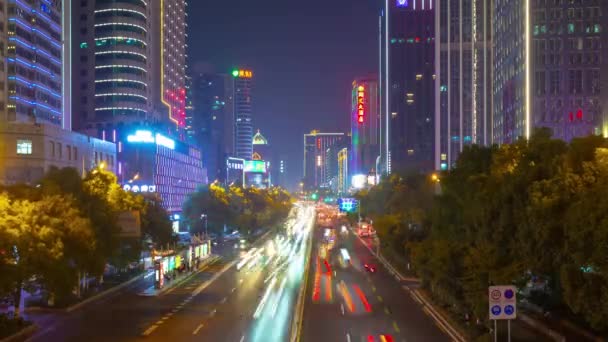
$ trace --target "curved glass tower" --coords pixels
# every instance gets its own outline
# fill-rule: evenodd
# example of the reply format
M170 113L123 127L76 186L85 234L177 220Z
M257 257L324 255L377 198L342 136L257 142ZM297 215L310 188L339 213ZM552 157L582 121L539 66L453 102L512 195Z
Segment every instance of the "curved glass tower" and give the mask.
M95 110L97 119L103 121L119 117L123 121L135 121L145 118L150 109L147 69L148 57L148 34L147 30L148 12L148 4L143 0L97 0L95 12Z

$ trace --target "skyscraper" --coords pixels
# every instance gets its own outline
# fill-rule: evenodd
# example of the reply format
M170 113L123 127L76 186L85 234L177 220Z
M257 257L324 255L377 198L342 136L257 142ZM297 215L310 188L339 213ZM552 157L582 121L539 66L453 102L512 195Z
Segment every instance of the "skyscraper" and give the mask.
M353 81L352 88L352 96L350 121L351 125L351 142L352 150L351 171L355 174L361 173L366 174L376 169L376 163L380 153L380 126L381 122L379 106L378 83L376 79L361 79Z
M240 158L248 160L252 158L253 149L252 142L253 131L252 112L252 98L253 76L252 71L240 69L232 72L234 79L234 156Z
M493 13L493 40L495 45L493 52L494 73L493 82L493 142L500 144L513 142L520 137L529 137L531 130L531 96L530 92L532 63L531 56L531 25L530 0L495 0L495 5Z
M608 60L600 57L605 54L608 41L603 26L608 8L608 1L562 1L496 0L493 18L494 64L493 94L494 98L493 127L494 143L510 143L521 137L528 138L534 127L550 127L555 137L566 140L590 134L608 134L608 107L607 95L603 97L601 84L608 84Z
M0 89L2 96L2 102L0 109L7 116L3 118L7 121L47 123L70 130L70 117L64 117L62 106L62 12L61 3L44 2L36 5L20 1L6 3L6 14L8 39L4 42L7 50L2 52L4 58L6 55L6 69L2 68L2 84L6 84L4 89Z
M193 106L191 124L191 132L194 142L203 150L203 162L208 171L209 178L213 180L217 179L224 180L226 159L232 153L233 125L233 109L231 105L233 82L232 76L226 74L206 73L197 73L192 76L191 97Z
M151 73L152 101L153 110L160 116L160 121L169 124L182 139L184 134L186 111L186 78L186 0L156 0L148 2L151 6L150 19L151 17L150 45L151 67L155 72Z
M344 133L324 133L314 130L310 133L304 135L304 160L303 171L304 187L307 189L313 189L321 187L329 187L330 175L329 169L331 168L332 162L327 163L327 150L345 138Z
M380 44L381 52L382 93L384 97L383 106L385 123L382 127L384 134L388 134L383 143L389 147L384 154L384 163L387 170L407 169L425 171L432 169L434 161L434 44L434 0L386 0L383 9L383 39Z
M436 29L435 52L435 104L435 143L434 166L436 170L446 170L453 164L466 145L475 144L491 144L492 80L491 2L486 0L440 0L435 2L435 24Z
M171 1L162 0L150 1L138 1L119 0L115 1L69 1L71 14L71 57L72 90L71 107L73 112L75 129L97 132L122 126L147 124L156 126L162 130L183 135L182 129L186 126L185 99L185 31L186 25L185 0Z
M554 137L568 141L575 137L593 134L608 136L608 57L608 36L605 32L608 13L608 1L593 1L539 2L532 2L530 36L531 60L533 68L530 76L532 80L531 90L533 126L550 127Z

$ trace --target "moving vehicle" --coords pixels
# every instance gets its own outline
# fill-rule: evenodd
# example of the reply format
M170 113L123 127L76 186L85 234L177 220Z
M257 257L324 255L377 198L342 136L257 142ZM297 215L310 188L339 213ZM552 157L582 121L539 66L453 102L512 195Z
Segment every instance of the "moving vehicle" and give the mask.
M375 273L376 271L376 266L374 265L365 263L364 266L364 267L367 271L371 273Z

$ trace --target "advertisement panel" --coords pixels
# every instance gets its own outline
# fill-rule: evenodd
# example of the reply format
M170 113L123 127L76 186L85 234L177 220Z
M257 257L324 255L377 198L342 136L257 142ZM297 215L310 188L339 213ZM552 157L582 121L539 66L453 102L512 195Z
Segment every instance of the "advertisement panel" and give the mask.
M266 166L266 162L265 161L257 160L246 160L244 163L244 172L257 173L266 173L267 171Z

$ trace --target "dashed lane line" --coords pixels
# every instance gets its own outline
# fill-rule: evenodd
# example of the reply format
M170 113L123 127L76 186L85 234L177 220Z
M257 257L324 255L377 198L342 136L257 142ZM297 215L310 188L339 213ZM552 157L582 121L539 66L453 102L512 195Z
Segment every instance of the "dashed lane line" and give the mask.
M396 333L400 333L400 330L396 322L394 320L392 324L394 329Z
M155 325L150 326L147 330L142 333L143 336L147 336L151 334L154 330L158 328L158 325L155 324Z
M194 331L193 331L192 335L194 335L198 334L198 333L204 326L204 325L202 322L201 325L200 323Z

